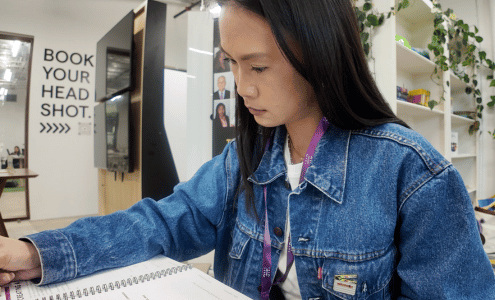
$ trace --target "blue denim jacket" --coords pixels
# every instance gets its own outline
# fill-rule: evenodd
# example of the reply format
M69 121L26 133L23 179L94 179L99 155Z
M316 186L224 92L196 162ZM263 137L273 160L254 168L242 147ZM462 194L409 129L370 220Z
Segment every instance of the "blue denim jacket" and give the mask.
M42 284L67 280L103 269L118 267L146 260L160 253L180 261L197 257L215 249L214 269L216 278L252 298L259 299L264 221L263 184L268 188L268 216L270 225L273 266L277 265L285 237L274 235L274 227L285 228L287 206L290 201L291 240L302 299L495 299L495 275L481 244L470 198L458 173L426 140L416 133L396 124L387 124L358 131L345 131L331 126L317 146L312 165L308 169L303 182L293 191L289 188L283 153L286 132L284 126L276 129L272 145L264 155L258 168L249 179L253 183L258 221L246 212L244 194L236 195L240 179L240 174L235 141L230 143L221 154L204 165L190 181L177 185L172 195L159 201L144 199L127 210L100 217L84 218L63 229L44 232L28 236L40 251L43 270ZM334 275L357 275L357 284L354 297L334 290ZM317 276L321 267L322 277Z

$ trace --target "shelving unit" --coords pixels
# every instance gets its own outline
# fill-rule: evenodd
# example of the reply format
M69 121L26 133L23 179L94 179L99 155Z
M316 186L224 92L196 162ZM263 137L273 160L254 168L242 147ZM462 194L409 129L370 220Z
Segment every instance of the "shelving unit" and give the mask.
M469 85L459 78L450 70L439 73L440 79L434 74L435 62L396 42L395 53L396 61L395 70L388 70L396 73L396 84L409 90L420 89L430 90L430 98L441 103L432 110L428 107L399 100L394 96L387 100L398 116L426 138L440 153L454 165L461 175L474 205L476 205L476 194L478 187L477 173L478 167L478 139L476 134L469 135L469 128L475 120L453 114L453 111L475 111L473 100L464 91ZM412 47L426 49L432 38L434 14L430 12L433 6L430 0L411 1L409 7L398 12L395 17L394 32L406 39ZM453 153L451 149L451 131L458 132L458 142L457 153ZM446 101L439 101L443 93ZM434 58L434 54L430 52L430 59ZM387 50L389 55L395 51Z

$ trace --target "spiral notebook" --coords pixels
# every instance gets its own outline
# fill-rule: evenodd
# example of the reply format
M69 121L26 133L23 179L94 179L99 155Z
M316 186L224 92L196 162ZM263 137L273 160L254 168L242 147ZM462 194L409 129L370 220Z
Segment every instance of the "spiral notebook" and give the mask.
M103 300L158 300L169 299L186 300L199 299L203 300L212 299L218 300L251 299L206 274L188 265L182 264L164 256L159 255L147 261L126 267L102 271L95 274L83 277L66 282L41 286L37 286L29 281L22 281L12 283L1 290L0 300L70 300L74 299Z

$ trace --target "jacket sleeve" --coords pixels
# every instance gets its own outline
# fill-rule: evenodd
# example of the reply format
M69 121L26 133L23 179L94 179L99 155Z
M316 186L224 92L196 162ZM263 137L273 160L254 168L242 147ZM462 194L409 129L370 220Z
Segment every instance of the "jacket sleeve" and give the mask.
M399 237L398 241L399 257L397 272L400 279L400 299L495 299L495 278L493 269L483 248L478 230L470 197L459 174L450 164L446 169L428 180L400 204L398 229Z
M235 143L231 142L220 155L203 165L190 181L175 186L173 195L157 201L148 198L140 201L128 209L104 216L81 218L64 229L46 231L23 237L35 245L40 254L42 266L42 276L39 285L64 281L105 269L125 266L147 260L160 253L179 261L190 259L207 253L215 248L217 228L227 216L227 200L233 196L237 187L232 179L238 174L237 160L235 150Z

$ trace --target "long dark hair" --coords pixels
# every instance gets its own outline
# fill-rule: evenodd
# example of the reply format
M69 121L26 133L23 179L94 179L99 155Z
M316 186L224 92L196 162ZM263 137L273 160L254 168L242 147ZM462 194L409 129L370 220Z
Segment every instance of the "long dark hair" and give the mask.
M281 51L292 65L312 86L322 113L334 126L346 130L353 130L393 122L409 127L395 115L379 91L370 73L361 43L356 17L350 0L216 0L221 6L232 4L255 13L265 19L269 24ZM244 99L236 92L236 139L241 175L240 191L245 191L247 212L256 212L253 199L254 195L252 186L247 179L258 166L266 143L275 128L266 128L258 125L244 104ZM300 46L302 61L298 60L288 44L288 36Z

